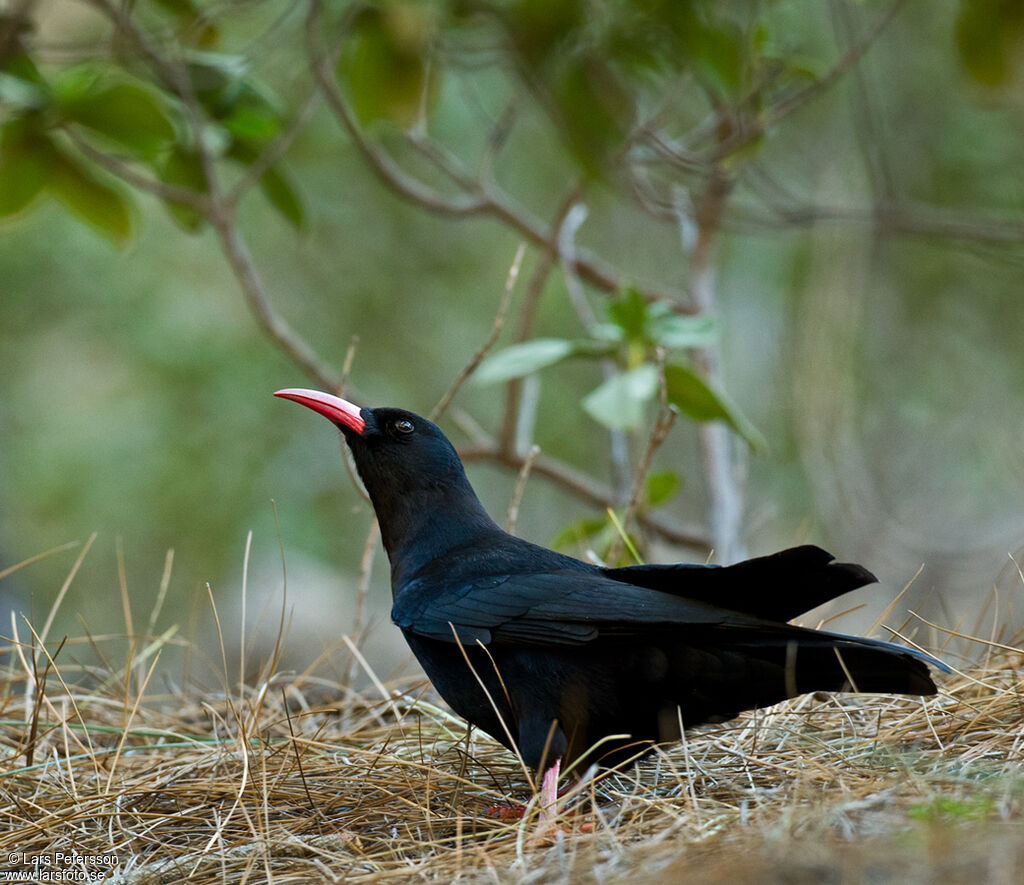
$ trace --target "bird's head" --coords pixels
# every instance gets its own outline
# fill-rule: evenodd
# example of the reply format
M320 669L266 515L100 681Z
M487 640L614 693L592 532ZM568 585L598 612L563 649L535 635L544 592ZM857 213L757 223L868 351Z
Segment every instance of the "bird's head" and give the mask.
M463 468L455 449L440 429L433 422L411 412L395 408L362 408L333 395L309 389L283 389L273 395L297 402L324 416L341 430L352 454L361 479L374 501L381 494L407 495L441 486L450 486L465 480Z
M460 513L476 522L482 518L491 524L469 483L458 455L451 443L434 423L414 413L396 408L361 408L337 396L309 389L282 389L273 395L297 402L324 416L340 429L352 454L358 472L371 499L389 550L418 533L426 520L433 520L443 510L454 529Z

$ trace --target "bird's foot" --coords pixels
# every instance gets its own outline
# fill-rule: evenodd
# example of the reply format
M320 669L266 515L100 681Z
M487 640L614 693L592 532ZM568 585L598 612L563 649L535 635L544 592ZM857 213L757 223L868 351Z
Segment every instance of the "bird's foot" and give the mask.
M557 760L551 767L546 770L543 776L539 797L540 807L539 820L541 827L559 814L559 792L557 784L561 760ZM526 815L527 809L526 804L494 804L485 810L485 817L501 821L509 821L520 820Z
M496 804L489 807L484 811L484 816L488 818L500 821L512 821L522 819L526 813L527 807L522 804L513 804Z
M537 830L527 843L532 847L553 845L558 835L566 836L571 832L559 823L564 823L567 815L575 817L576 811L571 809L567 813L563 808L562 795L569 790L566 784L560 790L558 786L561 759L557 761L544 772L539 793L539 810ZM491 805L485 812L486 817L501 821L510 821L521 820L526 814L528 806L520 804ZM581 833L592 833L596 827L592 820L583 820L572 826L572 832Z

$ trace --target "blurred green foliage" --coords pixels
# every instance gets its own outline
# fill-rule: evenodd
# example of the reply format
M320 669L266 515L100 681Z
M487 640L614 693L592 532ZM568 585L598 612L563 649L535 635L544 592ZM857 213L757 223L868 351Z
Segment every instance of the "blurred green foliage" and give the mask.
M242 239L275 309L335 368L358 333L353 378L366 398L427 411L486 338L520 231L498 212L428 212L380 183L366 152L399 168L429 194L457 204L501 191L521 216L553 223L570 192L589 208L575 244L618 270L620 286L586 289L594 322L581 322L559 268L544 281L526 340L506 334L458 400L485 429L499 425L502 402L490 385L535 376L542 385L534 438L544 451L608 480L608 428L629 432L635 459L660 397L686 417L656 458L639 503L693 523L704 518L705 491L692 421L723 421L757 453L748 470L753 506L750 533L758 547L841 533L858 550L891 542L916 563L928 550L1012 544L1020 505L1008 490L1024 476L1020 345L1022 32L1019 4L988 0L906 5L875 35L890 3L799 0L763 2L395 0L310 6L270 1L219 6L183 0L147 0L131 8L134 32L111 25L128 11L69 3L66 20L0 21L0 253L5 286L0 306L0 568L73 537L125 535L130 585L155 591L165 548L178 548L174 600L239 569L245 532L253 526L264 554L276 547L269 500L277 500L285 545L354 570L369 516L347 484L330 434L269 399L273 388L303 382L299 369L261 334L240 292L240 269L224 253L223 227ZM617 537L606 515L532 480L522 527L538 541L605 550ZM727 180L724 214L713 225L720 316L688 315L694 239L710 178ZM16 608L46 608L69 563L47 560L5 581ZM117 595L111 542L100 565L80 579L79 609L106 612ZM353 112L350 129L315 95L314 48L324 53L332 81ZM505 504L513 478L474 466L473 477L496 514ZM729 391L709 381L695 355L706 346L720 349ZM523 277L545 259L535 242Z

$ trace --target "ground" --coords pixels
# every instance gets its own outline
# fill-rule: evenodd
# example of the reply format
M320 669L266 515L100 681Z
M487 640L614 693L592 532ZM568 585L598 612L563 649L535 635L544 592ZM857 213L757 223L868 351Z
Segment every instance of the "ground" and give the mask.
M1020 671L1024 654L990 647L987 659L940 678L940 694L930 699L816 694L697 731L629 771L573 785L558 820L543 830L529 781L511 754L446 711L425 683L407 680L356 693L318 676L275 674L216 692L179 689L153 669L153 643L138 646L125 667L61 665L85 654L71 642L51 667L37 646L11 647L0 712L0 869L19 871L26 881L191 882L548 882L911 883L915 882L1016 883L1024 880L1024 779L1020 771L1024 737ZM487 817L487 808L505 802L529 803L524 819L504 822Z

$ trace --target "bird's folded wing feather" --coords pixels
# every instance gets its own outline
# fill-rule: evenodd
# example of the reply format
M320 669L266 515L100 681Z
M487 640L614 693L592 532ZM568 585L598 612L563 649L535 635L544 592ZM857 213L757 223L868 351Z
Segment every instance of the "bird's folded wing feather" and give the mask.
M595 574L567 570L541 573L504 575L439 587L435 581L412 583L397 594L392 616L397 625L421 635L454 642L456 633L460 642L512 641L573 646L593 639L600 635L633 635L649 631L653 626L712 625L745 622L752 626L763 622L745 615L658 591L630 585Z
M397 594L391 617L398 626L425 637L461 644L516 642L553 646L581 645L601 637L650 635L668 630L681 639L688 627L701 631L702 642L708 642L707 630L727 630L730 645L783 645L796 641L803 645L842 647L849 643L883 649L916 658L948 672L946 664L916 649L877 639L850 636L798 627L671 594L627 584L597 574L566 570L538 573L503 575L452 584L440 584L432 580L413 582Z
M742 562L727 567L686 563L668 564L649 564L602 570L604 575L623 582L684 597L775 621L788 621L827 601L876 581L875 576L858 564L837 562L830 553L816 546L804 545Z

